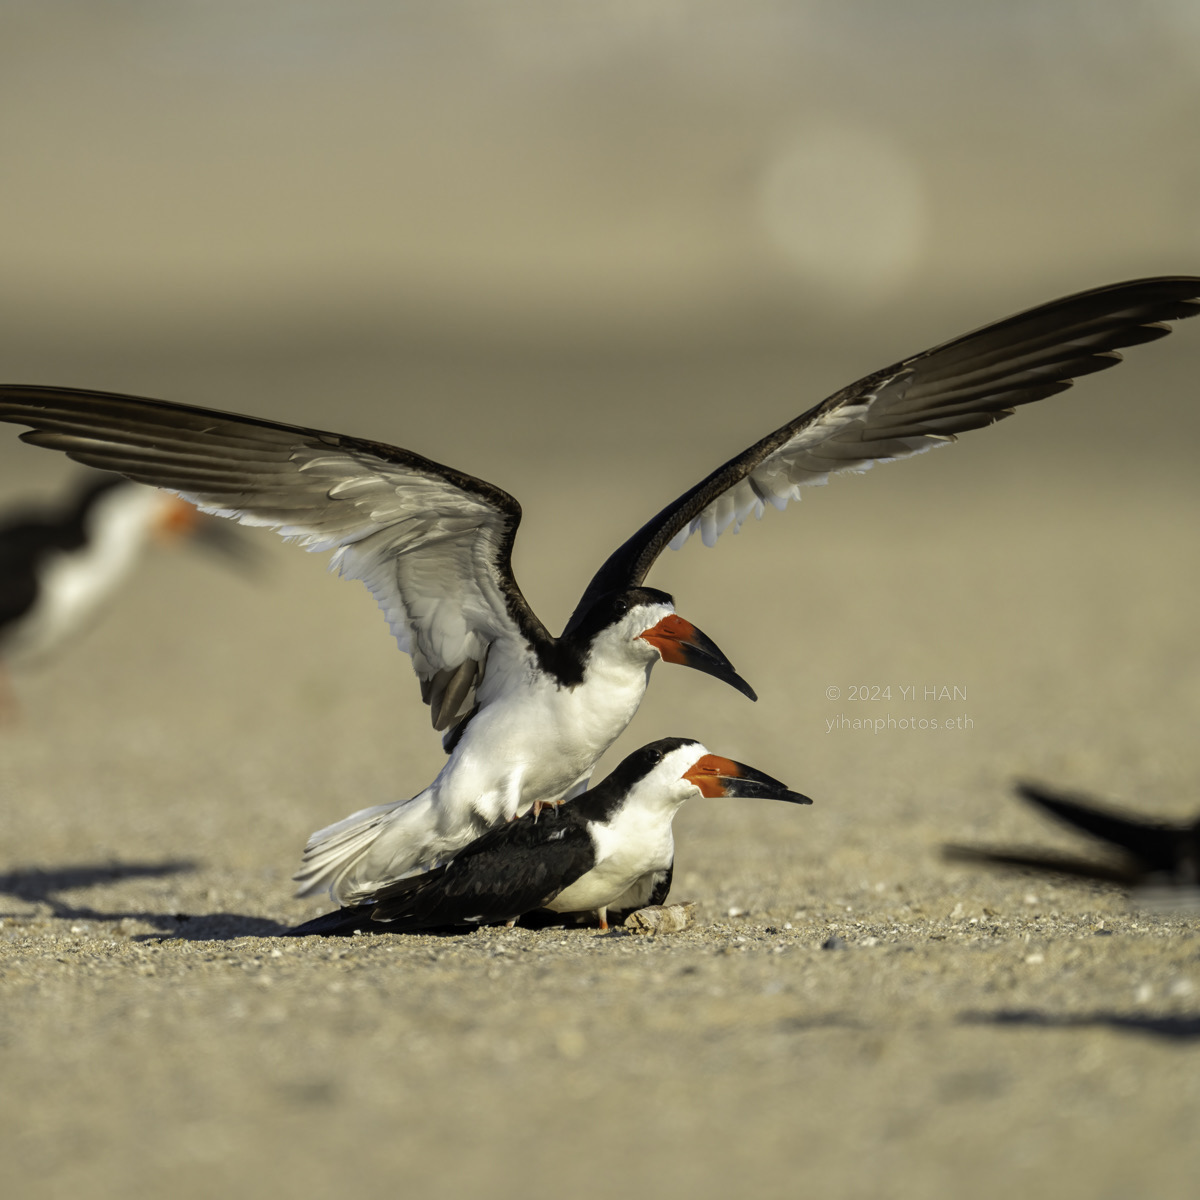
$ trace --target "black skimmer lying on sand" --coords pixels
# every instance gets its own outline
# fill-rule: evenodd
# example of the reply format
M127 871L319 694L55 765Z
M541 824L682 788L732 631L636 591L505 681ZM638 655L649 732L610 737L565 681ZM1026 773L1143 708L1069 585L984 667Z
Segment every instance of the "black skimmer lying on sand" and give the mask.
M192 536L229 551L239 550L240 539L230 537L229 525L199 513L192 505L171 494L133 482L118 474L93 472L80 482L73 496L58 509L21 507L0 516L0 655L7 662L37 658L53 651L89 621L130 574L149 538Z
M352 933L356 930L403 932L512 922L530 911L545 908L558 913L595 912L601 930L608 929L607 910L626 911L665 901L675 857L671 822L682 803L695 796L757 797L810 805L812 801L755 769L710 753L702 744L688 739L664 738L629 755L604 781L565 804L494 827L463 849L447 864L380 889L372 903L327 914L292 930L292 935Z
M952 860L991 866L1025 868L1133 888L1165 892L1175 888L1200 897L1200 819L1181 824L1147 819L1081 798L1054 793L1036 785L1020 784L1016 793L1035 807L1078 832L1086 833L1120 854L1106 862L1088 860L1057 853L1020 849L1000 849L946 846L945 855Z
M402 649L409 652L450 757L435 781L415 798L364 810L312 835L298 876L302 895L327 888L340 905L365 904L397 877L444 860L497 821L582 792L596 761L632 719L659 657L707 670L752 695L716 647L675 614L672 598L642 585L657 556L699 531L707 545L770 505L781 509L808 484L947 444L960 432L992 424L1025 404L1067 389L1074 377L1113 366L1118 348L1156 339L1169 331L1162 322L1194 315L1200 298L1200 279L1171 277L1116 284L1046 304L909 358L850 385L752 445L672 502L613 553L593 577L561 636L553 637L528 605L511 570L511 553L522 510L512 496L485 482L392 445L153 400L51 387L0 386L0 419L33 427L22 439L182 495L209 512L276 529L316 550L331 550L336 568L370 587Z

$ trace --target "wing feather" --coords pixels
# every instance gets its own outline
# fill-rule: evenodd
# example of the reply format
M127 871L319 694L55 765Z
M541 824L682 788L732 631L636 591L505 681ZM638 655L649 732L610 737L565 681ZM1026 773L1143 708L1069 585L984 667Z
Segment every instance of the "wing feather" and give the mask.
M0 386L0 419L31 426L22 440L61 451L80 462L179 493L205 511L253 525L269 527L313 551L333 551L331 567L347 578L361 579L374 596L400 648L411 655L436 729L446 729L469 708L473 691L481 681L490 646L498 640L520 638L532 646L550 638L525 601L511 572L511 552L522 510L514 498L490 484L396 447L321 431L140 398L68 389Z
M1021 313L904 360L849 385L759 441L669 504L610 557L591 580L568 626L568 632L602 594L641 584L660 553L668 546L677 550L697 531L709 547L730 527L736 532L751 515L761 517L768 505L780 509L800 497L802 487L826 483L835 472L867 470L875 464L913 455L953 442L958 434L986 426L1012 415L1016 408L1068 389L1076 378L1111 367L1122 359L1117 349L1159 339L1171 331L1166 322L1193 316L1200 310L1200 277L1164 277L1122 283L1073 295Z
M424 874L403 879L377 891L372 916L375 921L394 923L392 928L413 930L475 922L486 923L507 920L543 906L586 872L594 862L591 841L584 823L576 820L569 807L552 809L538 821L531 814L489 830L446 865Z

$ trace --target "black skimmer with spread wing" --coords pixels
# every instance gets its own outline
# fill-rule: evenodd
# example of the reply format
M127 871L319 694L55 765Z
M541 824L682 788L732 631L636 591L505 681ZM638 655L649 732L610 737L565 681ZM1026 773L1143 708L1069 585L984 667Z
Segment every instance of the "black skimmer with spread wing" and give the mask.
M991 424L1023 405L1067 389L1074 378L1115 365L1119 348L1164 337L1168 321L1193 316L1200 301L1200 278L1166 277L1112 285L1051 302L913 356L842 389L730 460L670 504L613 553L595 574L561 636L553 637L525 602L510 565L521 509L510 495L479 479L388 444L159 401L54 387L0 386L0 419L32 427L22 439L181 495L208 511L276 529L316 550L330 550L341 574L362 579L374 594L401 648L409 652L450 757L437 779L415 798L363 810L312 836L298 877L303 894L327 888L340 905L364 904L401 875L442 861L497 821L583 791L596 761L631 720L644 694L650 669L660 658L700 668L752 694L714 645L676 615L671 597L643 586L651 565L668 545L677 547L698 530L707 544L769 506L783 508L805 485L947 444L962 432Z
M664 738L629 755L604 781L565 804L496 826L457 853L449 863L381 889L372 903L327 914L292 930L292 935L349 933L358 930L401 932L511 922L538 908L560 913L595 912L601 930L608 928L607 913L662 903L666 898L674 862L673 818L684 801L695 796L757 797L808 805L813 801L753 768L710 753L702 744L688 739Z
M192 505L168 493L133 482L118 474L92 472L79 483L72 498L57 508L20 506L0 515L0 655L6 663L37 658L52 652L90 621L131 572L148 540L154 536L168 538L190 535L233 553L242 548L227 524L198 513Z

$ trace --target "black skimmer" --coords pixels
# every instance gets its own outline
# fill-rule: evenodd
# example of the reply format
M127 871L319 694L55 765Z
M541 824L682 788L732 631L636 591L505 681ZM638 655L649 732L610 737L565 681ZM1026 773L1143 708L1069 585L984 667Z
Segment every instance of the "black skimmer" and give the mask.
M409 653L450 758L432 785L412 799L369 808L312 835L298 876L302 895L325 889L343 906L364 903L402 875L444 860L498 820L581 793L597 760L629 723L643 697L650 669L661 658L706 670L754 696L716 647L675 614L672 597L643 586L656 557L698 531L707 545L770 505L782 509L805 485L947 444L960 432L985 426L1119 361L1118 348L1159 338L1169 331L1162 323L1196 314L1200 278L1170 277L1117 284L1054 301L913 356L844 388L740 453L672 502L613 553L594 575L561 636L553 637L525 601L510 566L521 510L515 499L491 484L388 444L159 401L54 387L0 386L0 419L32 427L22 439L180 494L209 512L272 528L317 550L330 550L341 574L362 579L374 594L401 648Z
M1100 862L1049 852L1019 849L998 849L945 846L946 856L953 860L991 866L1025 868L1133 888L1166 891L1174 889L1200 896L1200 818L1182 824L1147 819L1081 798L1051 792L1037 785L1020 784L1016 793L1035 807L1078 832L1085 833L1120 852L1119 861Z
M17 509L0 517L0 654L6 662L35 659L51 652L89 621L129 575L149 538L156 536L168 539L191 534L231 551L238 548L238 539L231 539L229 525L199 513L193 506L171 494L133 482L118 474L93 472L78 484L74 495L58 509Z
M492 828L456 854L448 863L380 889L372 902L323 915L290 931L293 936L345 934L360 930L403 932L512 922L535 909L548 909L557 913L595 912L600 929L608 929L607 910L624 911L664 902L669 889L674 857L672 820L684 801L696 796L758 797L808 805L813 801L758 770L710 753L703 745L690 739L664 738L631 753L603 782L564 804Z

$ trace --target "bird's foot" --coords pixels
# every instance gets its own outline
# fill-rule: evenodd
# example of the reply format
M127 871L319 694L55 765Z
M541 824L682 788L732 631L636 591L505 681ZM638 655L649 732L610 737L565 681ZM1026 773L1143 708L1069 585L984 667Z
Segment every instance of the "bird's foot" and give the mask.
M545 809L556 809L561 805L562 801L551 801L535 800L532 807L534 823L536 824L541 813Z

